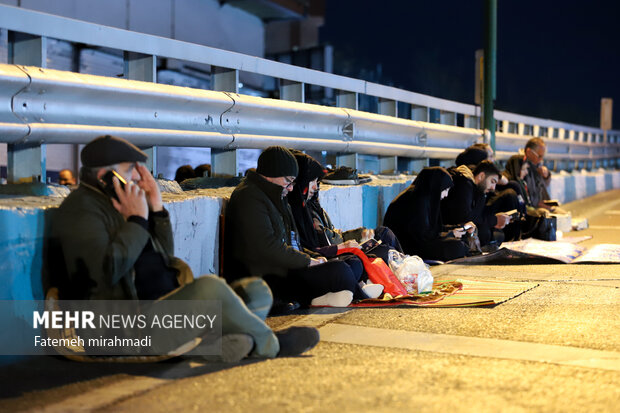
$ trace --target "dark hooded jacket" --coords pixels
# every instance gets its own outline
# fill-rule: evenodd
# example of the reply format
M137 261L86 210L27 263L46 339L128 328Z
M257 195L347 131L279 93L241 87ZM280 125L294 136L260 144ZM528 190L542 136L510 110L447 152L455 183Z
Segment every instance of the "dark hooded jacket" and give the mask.
M448 169L454 184L447 197L441 201L442 218L444 223L449 224L463 224L469 221L474 222L477 226L494 227L497 223L496 215L485 212L486 199L486 195L479 189L474 180L474 176L469 167L463 165L461 166Z
M325 174L320 163L310 156L298 151L292 151L297 161L299 169L298 175L296 178L295 185L287 197L299 234L302 246L311 250L315 250L321 246L319 239L319 235L315 229L313 223L312 212L308 204L307 197L310 182L315 179L321 179ZM313 198L317 198L316 194Z
M410 254L419 254L419 251L423 251L430 242L445 237L440 210L440 199L442 191L454 185L449 173L442 167L430 167L422 170L411 185L411 186L397 196L390 204L386 212L383 224L392 230L400 242L405 253Z
M266 180L253 170L249 170L247 175L233 192L226 207L224 233L225 242L224 261L224 275L228 282L250 276L278 275L285 278L291 270L308 267L311 257L307 251L302 252L292 247L292 236L296 236L297 230L290 208L286 200L281 197L282 191L281 187Z
M505 170L503 174L509 181L513 181L516 185L511 186L514 188L518 189L525 202L526 206L533 207L529 194L529 190L528 185L525 180L520 179L520 172L524 161L524 157L520 155L514 155L507 161ZM528 172L528 176L531 172L531 168Z
M542 201L550 199L547 188L551 178L551 173L547 179L543 178L537 171L536 165L524 159L524 155L518 154L519 155L514 155L508 160L505 173L509 180L513 180L518 181L521 166L523 162L529 162L529 170L523 181L527 188L527 193L529 200L528 205L530 205L537 208Z

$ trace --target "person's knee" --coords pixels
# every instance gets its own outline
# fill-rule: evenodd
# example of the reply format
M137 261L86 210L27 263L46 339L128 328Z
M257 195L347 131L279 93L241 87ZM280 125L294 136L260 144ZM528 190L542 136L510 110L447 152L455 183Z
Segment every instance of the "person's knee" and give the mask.
M347 290L354 291L357 284L357 280L350 266L343 262L335 261L332 269L335 276L339 277L340 290Z
M348 265L355 278L359 280L361 277L363 273L364 269L363 264L360 258L356 256L349 256L351 257L346 257L343 261Z
M205 275L196 279L192 284L200 296L204 297L204 299L219 299L223 300L232 295L234 295L234 292L223 279L213 275Z
M270 303L273 299L271 290L265 281L258 277L248 277L236 281L231 284L231 288L247 303L253 301L264 301L269 299Z
M234 291L245 303L249 309L260 317L265 319L273 303L273 296L271 290L265 281L258 277L248 277L236 281L231 284L231 287Z

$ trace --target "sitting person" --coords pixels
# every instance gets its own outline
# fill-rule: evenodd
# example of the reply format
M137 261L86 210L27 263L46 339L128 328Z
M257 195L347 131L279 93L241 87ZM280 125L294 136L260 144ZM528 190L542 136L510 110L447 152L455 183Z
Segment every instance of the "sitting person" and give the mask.
M511 187L507 178L502 174L500 174L495 187L490 190L485 192L485 200L484 215L489 217L516 209L523 214L524 211L523 203L517 196L518 191ZM500 222L490 227L484 224L479 229L480 242L483 245L491 243L497 246L501 243L501 239L508 241L519 239L520 235L520 227L518 223L514 222L504 224L505 220L507 223L507 216L499 217ZM494 162L495 155L490 145L485 143L476 143L466 149L458 155L455 162L458 168L462 166L466 166L472 171L481 163L485 161ZM493 231L493 240L489 237Z
M54 275L54 285L58 287L61 300L221 300L222 316L222 361L237 361L249 354L256 357L270 357L299 354L313 347L318 342L318 331L314 329L293 329L275 333L264 322L272 302L271 294L266 284L258 278L245 278L230 287L216 276L206 276L194 279L189 266L173 255L173 232L168 211L164 208L158 184L146 167L141 164L148 156L126 140L106 135L94 139L81 150L82 167L79 187L66 198L55 213L52 223L51 234L64 260L64 273ZM123 188L115 175L109 183L105 179L113 170L127 182ZM192 331L183 331L177 336L186 336Z
M550 205L544 202L550 200L547 188L551 180L551 173L543 163L544 157L546 153L546 145L541 137L530 138L526 144L523 154L513 155L508 162L516 165L515 158L521 158L523 162L528 164L528 172L523 179L526 186L530 206L537 209L545 209L551 212L561 214L567 213L556 205ZM507 178L515 181L518 175L518 171L510 172L506 171Z
M77 185L76 180L73 174L73 171L69 169L64 169L60 171L59 172L59 179L58 184L68 186L72 189L76 189L75 188Z
M524 160L524 157L515 155L513 156L507 161L504 173L505 177L509 180L509 185L516 190L521 198L524 202L527 215L534 216L547 216L550 211L546 208L540 208L533 205L530 197L530 193L526 179L530 172L531 163Z
M240 278L250 276L262 277L272 289L275 298L286 302L293 300L305 306L312 305L347 306L354 299L367 298L358 283L361 272L356 275L346 263L338 260L327 262L326 258L303 247L289 205L285 198L293 188L298 171L298 164L292 153L284 147L273 146L264 150L259 157L256 170L250 170L242 181L234 190L226 207L225 232L224 275L230 283Z
M453 179L454 186L449 192L448 196L441 201L441 210L443 223L456 225L471 221L475 223L478 229L478 234L481 246L487 245L493 241L499 246L504 241L504 235L501 230L510 222L510 216L500 213L492 213L491 208L487 208L487 194L493 191L499 179L500 173L496 166L488 160L483 160L472 171L464 165L447 169ZM511 209L508 205L504 212L514 209L517 205L513 205Z
M339 249L350 247L358 247L362 243L372 238L382 241L382 244L372 249L372 254L381 257L387 264L388 260L387 256L390 248L395 249L402 253L401 246L392 231L385 227L379 227L374 230L361 227L353 230L342 232L334 227L328 215L321 206L319 200L319 182L325 173L320 163L310 156L298 151L293 151L299 166L299 173L296 181L296 185L287 197L300 234L302 245L307 248L318 252L327 257L336 255Z
M466 232L463 228L448 228L443 226L440 211L440 201L447 196L453 185L452 176L442 167L429 167L421 171L409 188L399 194L390 204L384 218L384 224L394 232L401 244L405 253L411 255L416 255L428 260L434 260L447 261L465 256L469 250L468 245L461 239ZM474 223L468 223L470 227L466 230L470 234L476 230Z
M195 178L196 176L194 170L191 166L192 165L183 165L176 169L174 181L175 180L179 184L187 179Z

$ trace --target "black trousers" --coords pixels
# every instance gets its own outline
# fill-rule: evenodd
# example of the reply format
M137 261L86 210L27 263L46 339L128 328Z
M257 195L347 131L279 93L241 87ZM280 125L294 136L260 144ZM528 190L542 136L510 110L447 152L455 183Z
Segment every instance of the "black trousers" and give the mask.
M489 198L485 207L485 214L495 214L509 211L515 209L520 210L520 207L516 191L509 187L507 189L497 192ZM516 221L507 225L501 230L499 230L482 225L481 229L479 225L479 236L481 245L486 245L492 240L498 241L498 245L505 241L509 241L519 239L520 235L520 222ZM500 231L504 234L494 234Z
M448 261L466 256L469 251L469 246L459 239L453 238L447 238L445 239L438 239L429 242L418 251L415 253L421 257L421 258L431 260Z
M267 275L263 277L271 289L276 300L289 301L297 301L303 306L308 306L312 299L333 292L348 290L352 292L355 299L367 298L358 284L362 276L363 268L360 259L343 258L338 257L323 264L289 271L288 275L284 277L273 275Z

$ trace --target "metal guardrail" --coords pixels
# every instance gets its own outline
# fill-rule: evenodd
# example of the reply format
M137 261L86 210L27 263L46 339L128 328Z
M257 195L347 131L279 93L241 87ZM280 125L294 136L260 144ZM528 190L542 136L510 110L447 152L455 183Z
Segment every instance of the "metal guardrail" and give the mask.
M213 163L216 171L234 173L229 152L237 148L263 148L272 144L281 144L308 150L322 150L341 153L362 153L378 155L388 160L388 168L397 169L396 157L419 158L451 158L483 135L480 129L456 126L456 114L464 115L464 125L475 125L475 106L436 98L381 85L204 46L84 22L8 6L0 5L0 27L18 33L27 33L24 52L14 63L45 66L44 38L48 37L125 51L126 76L135 79L155 81L155 60L162 57L212 65L212 73L218 74L214 87L230 92L217 92L13 65L0 65L0 141L9 143L9 170L14 180L22 176L33 176L32 168L19 172L16 167L25 163L16 158L23 154L32 166L32 159L43 159L39 175L44 176L45 151L36 150L43 143L84 143L101 133L117 133L143 146L202 146L215 148ZM497 133L498 158L505 158L523 146L529 137L548 134L548 159L562 161L588 160L603 165L620 159L619 131L612 131L607 142L600 142L603 130L497 111L501 132ZM340 107L321 106L283 100L266 99L236 94L239 70L269 76L303 87L303 83L338 89ZM380 110L385 114L374 114L355 110L360 92L393 103ZM395 117L397 102L412 103L412 120ZM443 124L427 122L429 108L441 110Z

